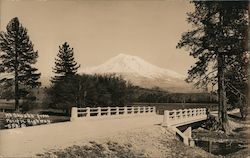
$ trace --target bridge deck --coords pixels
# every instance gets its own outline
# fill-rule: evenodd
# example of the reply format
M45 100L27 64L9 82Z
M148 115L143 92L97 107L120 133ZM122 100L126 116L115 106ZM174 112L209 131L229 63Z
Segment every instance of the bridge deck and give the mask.
M45 125L23 128L18 129L2 130L0 132L0 139L1 137L0 146L0 157L31 157L38 153L42 153L47 149L63 148L72 145L80 144L85 141L90 140L94 138L102 137L112 135L117 132L138 128L150 126L161 123L163 119L163 115L159 115L151 114L153 115L139 116L112 119L76 121L77 122L56 123L58 124Z
M190 124L197 122L202 121L207 119L207 117L201 117L201 118L193 120L183 122L179 122L175 124L171 124L171 126L175 126L176 127Z
M185 109L181 110L165 111L165 115L155 115L155 108L144 107L139 109L137 109L138 113L134 114L136 108L130 108L126 108L120 109L116 108L116 115L111 116L112 111L110 107L106 112L109 115L102 116L102 109L97 107L97 116L93 117L89 115L91 112L89 108L87 112L81 112L86 113L88 117L82 117L82 119L78 119L78 110L76 109L75 114L72 120L73 122L60 123L48 125L44 125L24 128L5 130L0 131L0 139L1 137L0 146L0 157L32 157L38 153L42 153L46 150L58 148L64 148L71 145L76 145L88 140L99 137L110 136L117 132L150 126L157 124L165 123L166 125L174 127L199 121L206 119L206 109ZM122 111L125 114L118 114ZM129 115L128 112L133 112Z

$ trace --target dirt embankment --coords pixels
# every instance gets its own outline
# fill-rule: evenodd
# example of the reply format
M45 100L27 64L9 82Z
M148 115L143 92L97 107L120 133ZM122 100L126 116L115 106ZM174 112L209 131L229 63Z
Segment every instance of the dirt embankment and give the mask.
M192 147L186 146L181 142L175 138L175 136L172 132L167 129L160 126L154 125L156 126L150 126L129 131L120 132L116 134L111 137L100 138L94 141L85 142L81 145L77 146L72 146L68 148L60 150L53 151L53 150L42 154L38 154L37 156L46 157L105 157L122 157L120 158L126 157L130 158L135 157L165 157L173 158L193 157L191 158L200 157L216 157L197 147Z
M226 134L223 132L219 130L215 130L215 131L211 130L207 130L201 127L197 129L193 130L192 135L193 139L203 141L207 142L205 143L211 142L216 145L211 145L210 150L214 150L210 152L224 155L224 157L229 158L245 158L250 156L250 122L238 120L237 119L229 118L229 124L232 131L230 133ZM206 148L205 150L208 150L209 146L204 147Z

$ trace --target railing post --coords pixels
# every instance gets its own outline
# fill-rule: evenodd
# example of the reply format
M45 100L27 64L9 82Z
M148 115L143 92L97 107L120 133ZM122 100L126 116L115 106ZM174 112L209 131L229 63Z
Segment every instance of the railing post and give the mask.
M176 122L180 121L177 116L177 110L173 110L173 119L174 123L178 123Z
M179 112L180 117L179 117L182 121L183 117L183 113L182 115L183 111L184 110L180 109Z
M142 107L138 106L138 114L141 114L141 108Z
M131 114L134 114L134 106L132 106L131 109Z
M146 108L147 107L143 106L143 111L144 115L146 112Z
M86 117L90 117L90 107L86 107Z
M72 107L71 112L71 116L70 120L73 121L77 120L78 116L78 108L76 107Z
M111 116L111 108L110 107L106 107L108 108L107 111L107 116Z
M124 115L127 115L127 107L125 105L124 110Z
M97 112L97 116L101 116L101 107L98 107Z
M173 120L176 120L176 110L173 110Z
M202 117L203 114L201 113L203 113L201 108L199 108L199 117Z
M119 115L119 107L116 107L116 115Z
M165 126L167 126L169 123L169 111L168 110L164 110L164 116L162 125Z

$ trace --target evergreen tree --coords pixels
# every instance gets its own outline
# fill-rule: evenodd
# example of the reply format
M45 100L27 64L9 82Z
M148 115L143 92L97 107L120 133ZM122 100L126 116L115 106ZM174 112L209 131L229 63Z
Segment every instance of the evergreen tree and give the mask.
M77 92L78 86L78 80L79 82L77 75L74 75L69 78L65 78L62 80L57 81L53 84L51 86L47 91L49 102L50 100L50 106L51 108L60 109L66 112L64 113L69 116L70 114L70 110L72 106L77 106L78 96L78 90Z
M248 85L247 80L248 82L247 76L248 78L247 68L249 59L248 59L246 53L238 59L235 59L239 62L233 62L232 60L232 64L230 66L225 74L226 82L225 80L226 86L226 95L228 99L228 103L230 104L232 108L240 108L241 115L243 120L245 120L247 115L247 97Z
M79 77L80 76L76 75L77 71L80 66L81 65L78 65L74 58L74 52L72 47L71 49L69 45L66 41L62 46L59 46L59 54L58 52L57 57L55 60L55 68L54 66L53 71L56 75L52 78L52 83L53 83L49 89L48 90L48 97L51 102L52 108L54 108L61 109L65 111L67 115L69 115L71 107L74 106L79 106L80 91L79 90Z
M10 87L10 86L14 87L15 109L19 112L19 99L23 97L27 96L31 89L40 85L41 83L37 81L40 77L40 73L37 73L37 69L33 66L36 62L38 57L38 52L34 51L32 42L31 42L27 33L27 29L22 26L17 17L14 17L8 24L6 28L8 32L1 32L0 35L0 73L9 74L12 76L10 77L4 77L0 79L0 82L4 83Z
M54 70L53 72L57 74L53 79L52 77L52 82L54 82L62 80L66 77L68 77L72 76L76 74L78 69L81 66L79 65L78 65L74 58L74 52L72 47L71 49L69 45L66 41L62 46L59 46L59 52L57 55L58 58L55 59L55 67L52 69Z
M194 13L188 13L188 22L192 24L193 30L183 34L181 39L177 46L177 48L187 47L190 51L190 55L194 57L197 61L193 67L188 72L187 82L196 82L196 87L205 87L218 85L219 111L219 121L223 130L228 133L229 129L227 115L227 102L225 90L226 86L226 80L225 75L226 74L234 62L242 66L241 60L247 50L244 45L246 41L246 31L248 28L248 2L240 1L236 2L230 1L231 2L221 1L194 1L195 9ZM239 72L234 72L239 74Z

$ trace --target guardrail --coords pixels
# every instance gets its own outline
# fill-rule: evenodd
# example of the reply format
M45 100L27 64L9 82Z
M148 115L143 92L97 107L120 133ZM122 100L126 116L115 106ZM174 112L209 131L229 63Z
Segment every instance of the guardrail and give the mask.
M175 126L182 125L198 121L207 119L207 117L206 108L197 108L193 109L185 109L173 110L171 111L165 110L164 113L163 125L166 126Z
M155 107L148 106L138 107L140 106L134 107L135 106L128 107L124 106L126 107L103 107L89 108L91 107L82 108L72 107L71 114L71 121L74 121L81 118L91 118L108 117L125 116L134 115L151 114L155 114Z

